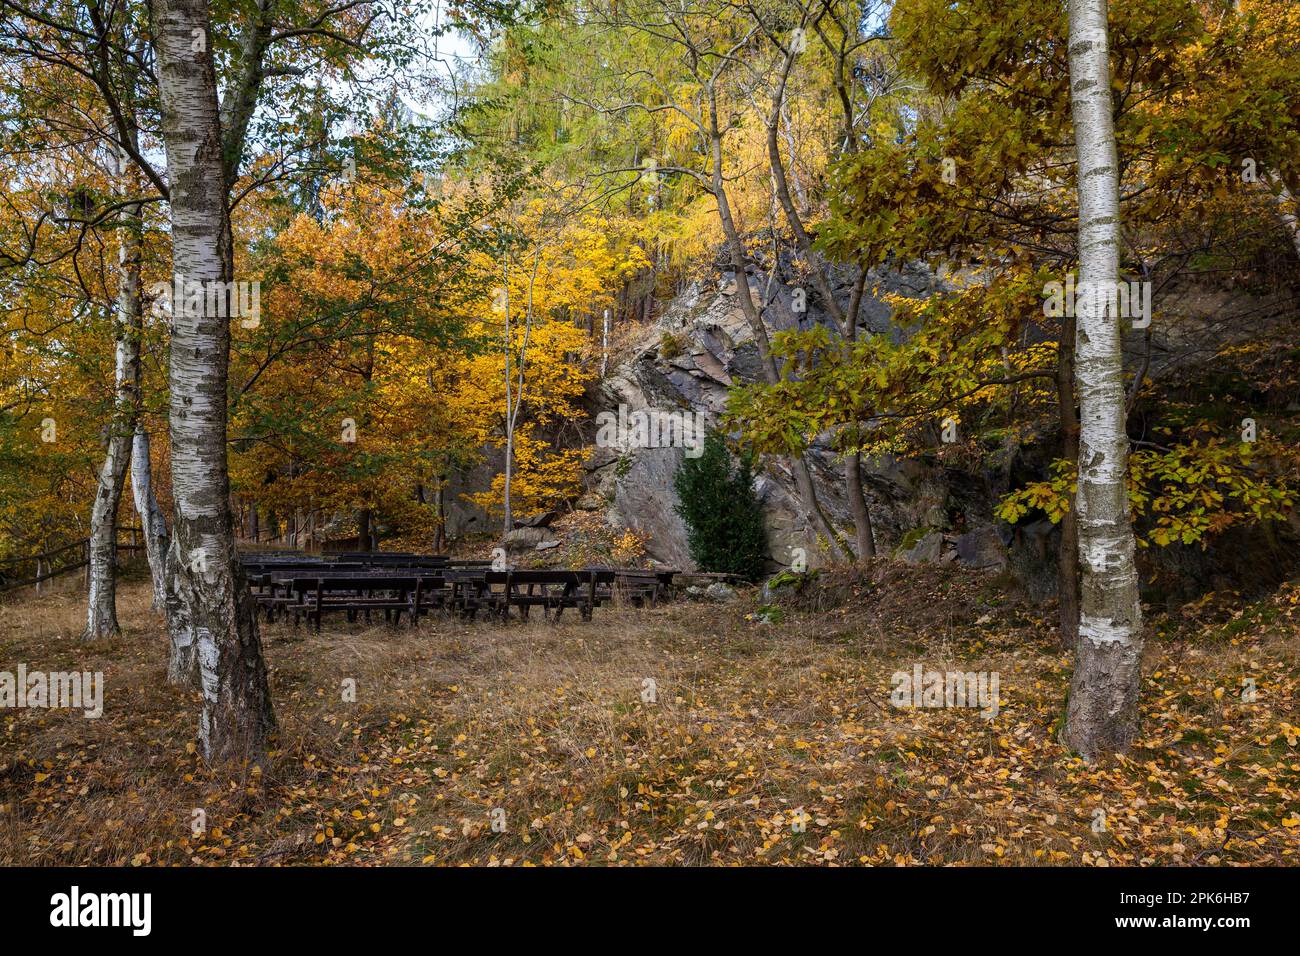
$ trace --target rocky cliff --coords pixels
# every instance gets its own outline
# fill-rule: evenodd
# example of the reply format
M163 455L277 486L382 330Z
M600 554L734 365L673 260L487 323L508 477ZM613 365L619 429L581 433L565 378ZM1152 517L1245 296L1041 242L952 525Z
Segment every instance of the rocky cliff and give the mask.
M735 274L719 269L717 280L696 282L673 300L593 392L589 405L593 416L607 410L701 412L711 428L719 423L730 386L759 378L759 351L737 301ZM611 525L634 529L647 537L647 551L659 562L690 569L684 525L676 514L672 479L684 455L682 448L596 447L587 462L586 489L579 507L606 510ZM889 548L914 528L948 528L949 492L943 476L916 463L887 460L864 462L869 504L880 548ZM803 548L812 567L826 559L798 499L788 462L768 457L758 477L758 490L766 515L773 566L789 565L795 548ZM795 310L797 285L752 272L746 277L756 301L769 301L764 314L771 332L830 321L811 289L805 291L806 311ZM831 521L851 538L852 521L844 491L843 463L820 443L807 456L821 503ZM920 268L902 272L884 272L871 278L881 292L926 295L942 281ZM858 313L859 328L873 334L897 334L887 305L879 298L867 296ZM835 293L847 310L849 290L846 276Z

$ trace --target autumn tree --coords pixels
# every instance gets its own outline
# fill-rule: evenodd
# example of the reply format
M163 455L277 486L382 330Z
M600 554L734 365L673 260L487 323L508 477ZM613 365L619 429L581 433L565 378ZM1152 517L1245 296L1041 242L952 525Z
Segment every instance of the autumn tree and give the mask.
M593 348L580 319L602 312L613 304L612 291L646 265L635 222L604 211L591 202L591 190L576 188L561 191L542 184L538 193L527 195L499 217L491 254L479 254L478 267L484 275L497 274L491 297L480 302L475 330L479 345L464 370L462 407L483 442L500 445L504 454L504 470L489 488L470 499L502 517L506 531L513 527L513 514L535 512L548 503L574 494L581 471L581 450L551 447L544 434L579 414L579 402L595 371Z

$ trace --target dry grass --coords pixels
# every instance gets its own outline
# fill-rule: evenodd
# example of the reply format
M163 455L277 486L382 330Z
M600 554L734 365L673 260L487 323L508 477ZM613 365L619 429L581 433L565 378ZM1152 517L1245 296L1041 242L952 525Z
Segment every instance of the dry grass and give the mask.
M1290 588L1244 615L1158 623L1145 670L1144 740L1129 757L1087 767L1054 742L1069 672L1042 611L1006 601L991 578L977 573L880 565L872 576L830 575L779 623L760 623L753 593L727 606L679 604L652 609L601 609L592 623L426 621L418 631L334 624L319 635L278 625L263 628L281 732L266 770L208 770L192 751L197 698L165 683L166 638L138 580L121 594L122 640L89 645L76 643L83 609L75 589L0 607L0 669L103 670L107 686L105 714L95 721L67 711L0 711L0 862L41 864L332 863L1016 863L1293 863L1299 851L1295 591ZM890 674L917 662L929 669L998 670L1002 712L990 723L971 710L897 710L889 704ZM1257 679L1258 702L1237 700L1243 675ZM341 687L355 680L358 701L344 703ZM647 677L657 685L654 703L641 700ZM492 831L492 811L504 811L505 832ZM191 832L196 808L206 815L202 833ZM1108 826L1094 832L1099 808Z

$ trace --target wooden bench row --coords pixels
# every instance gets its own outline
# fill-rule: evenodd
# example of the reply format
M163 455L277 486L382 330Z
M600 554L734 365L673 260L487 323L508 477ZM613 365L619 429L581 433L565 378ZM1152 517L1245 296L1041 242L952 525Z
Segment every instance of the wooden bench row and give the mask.
M590 619L594 608L613 599L616 594L633 604L655 603L671 584L673 572L645 572L606 568L571 570L522 570L450 569L438 572L407 573L390 570L338 571L313 568L280 568L249 575L249 582L258 604L269 620L292 614L295 625L304 618L319 630L324 614L345 612L351 622L380 610L391 624L399 625L404 614L413 627L422 615L440 610L473 618L481 611L500 617L507 617L512 606L526 619L533 607L541 607L545 616L559 618L566 608L576 609L585 621Z

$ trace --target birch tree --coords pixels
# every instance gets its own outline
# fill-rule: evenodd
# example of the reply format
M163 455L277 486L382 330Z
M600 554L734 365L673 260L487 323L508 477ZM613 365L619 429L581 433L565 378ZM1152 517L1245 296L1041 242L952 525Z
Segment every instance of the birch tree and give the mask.
M117 559L116 531L121 497L130 460L139 411L141 374L140 365L140 340L142 329L140 297L141 238L143 220L140 203L124 207L119 221L118 282L114 321L115 341L115 403L110 421L106 454L98 476L96 494L92 509L88 557L87 625L82 638L89 639L119 636L120 630L116 615ZM126 175L125 163L118 160L116 172L119 179Z
M175 506L172 540L167 559L169 623L174 649L172 670L186 666L192 655L198 670L202 700L199 736L206 757L217 760L260 755L275 724L254 604L236 560L226 455L227 385L230 327L226 318L209 316L180 299L173 304L169 371L172 487ZM233 280L234 263L216 79L211 49L211 24L207 0L158 0L152 5L171 209L174 282L227 284Z
M140 520L147 562L150 569L153 592L152 608L156 611L164 611L166 606L165 572L168 535L165 517L154 493L150 435L142 420L137 416L131 451L130 480L135 509Z
M1137 735L1142 623L1126 479L1128 450L1120 330L1113 293L1119 281L1120 232L1119 169L1113 123L1106 0L1069 0L1069 62L1072 114L1076 142L1079 213L1078 237L1081 287L1087 291L1077 297L1075 372L1080 407L1079 468L1076 502L1078 547L1081 570L1079 634L1063 742L1086 757L1127 748Z
M141 291L144 221L144 203L129 201L142 192L126 149L108 140L115 191L122 206L117 219L118 250L116 299L114 305L115 353L115 406L110 420L107 452L99 473L92 513L88 555L88 578L86 639L116 636L121 632L116 616L117 564L116 530L122 494L138 431L142 399L141 342L144 330ZM136 107L139 66L143 61L144 42L127 38L128 20L125 11L116 29L110 17L91 16L91 22L106 53L88 60L101 89L111 88L116 74L120 87L115 125L119 136L138 154L140 141ZM150 561L156 607L162 590L162 566ZM144 512L140 513L148 550L150 532L157 533ZM109 42L112 28L121 35L118 43Z

